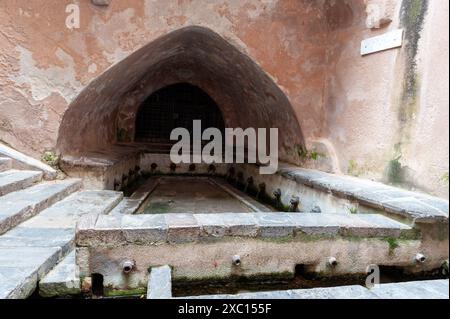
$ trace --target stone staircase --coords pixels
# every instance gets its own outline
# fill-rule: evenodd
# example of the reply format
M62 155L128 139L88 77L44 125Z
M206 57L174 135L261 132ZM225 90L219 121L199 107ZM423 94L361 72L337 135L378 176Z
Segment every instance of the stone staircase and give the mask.
M122 198L122 193L110 191L82 191L81 179L74 179L43 181L44 174L40 171L19 170L13 169L13 161L8 158L0 158L0 299L8 298L25 298L30 296L36 288L39 282L54 268L53 273L58 271L56 265L68 255L66 265L74 248L75 228L77 220L84 214L93 212L100 214L107 213L119 203ZM59 268L66 264L62 261Z

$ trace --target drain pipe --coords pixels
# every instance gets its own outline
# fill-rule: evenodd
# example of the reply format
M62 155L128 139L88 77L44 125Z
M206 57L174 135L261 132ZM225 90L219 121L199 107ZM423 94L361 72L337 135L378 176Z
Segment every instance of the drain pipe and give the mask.
M418 263L424 263L426 260L426 256L422 255L424 254L419 253L417 255L416 253L415 260Z
M128 274L134 269L135 265L134 261L128 260L127 260L123 262L122 266L123 272L124 274Z
M449 274L449 261L448 259L444 261L441 267L441 271L444 276L448 276Z
M290 201L290 209L288 209L292 212L297 212L300 202L300 197L298 196L292 196L292 197Z
M232 262L234 266L240 266L241 264L241 257L238 255L234 255L232 258Z
M329 257L328 261L327 262L328 266L332 267L336 267L338 264L338 262L336 258L334 257Z

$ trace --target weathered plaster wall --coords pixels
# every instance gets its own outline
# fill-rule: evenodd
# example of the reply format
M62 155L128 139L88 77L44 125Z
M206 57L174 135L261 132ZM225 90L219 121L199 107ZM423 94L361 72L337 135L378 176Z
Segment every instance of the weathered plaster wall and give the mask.
M289 160L288 152L296 147L301 148L304 144L301 130L294 112L287 98L274 82L250 59L208 28L198 27L187 27L172 32L153 41L111 68L90 84L71 104L63 117L58 140L58 150L65 154L78 154L93 150L104 149L115 142L134 142L134 133L132 129L135 123L136 114L141 103L153 92L165 86L176 83L185 82L198 86L209 94L216 102L224 117L227 127L283 128L279 130L279 155L281 159ZM116 126L117 117L123 123L128 121L128 125ZM74 136L73 131L80 131Z
M448 145L449 141L448 110L448 1L407 0L403 1L383 0L389 7L391 22L374 29L366 26L367 9L363 1L337 1L330 7L328 61L329 68L327 76L325 98L327 136L336 151L340 168L343 173L380 180L413 189L429 192L448 199ZM362 57L359 53L361 40L384 33L398 28L405 28L405 38L403 47ZM384 2L368 0L369 4Z
M321 132L321 122L324 118L322 103L325 34L320 1L275 0L219 1L154 1L150 0L112 1L109 7L100 7L92 5L90 0L76 1L81 7L81 29L70 30L65 27L66 5L74 1L33 1L19 0L2 2L0 8L0 19L2 42L1 55L4 62L1 67L3 93L0 102L2 110L1 140L23 151L38 157L43 150L54 148L62 116L70 103L90 82L111 66L161 36L183 27L195 25L209 28L259 64L287 95L304 130L310 136L319 136ZM36 110L32 116L22 117L31 110Z
M87 85L112 66L159 37L186 26L198 25L211 29L260 66L287 97L298 120L307 146L317 145L336 155L328 165L349 174L395 182L414 187L448 198L448 1L426 1L428 5L422 17L421 5L425 0L188 0L112 0L108 7L93 6L90 0L5 0L0 2L0 140L28 154L38 157L46 150L55 149L62 118L69 105ZM408 46L363 57L359 53L360 40L408 25L402 13L402 3L413 3L408 11L421 28L410 28L409 39L418 46ZM382 21L382 28L371 30L366 24L367 4L388 3ZM70 30L65 26L66 6L71 3L79 3L81 11L81 29ZM414 73L409 72L410 61L415 61ZM405 93L404 87L413 88L414 94ZM112 116L104 119L113 122L117 119ZM94 109L97 104L83 106Z

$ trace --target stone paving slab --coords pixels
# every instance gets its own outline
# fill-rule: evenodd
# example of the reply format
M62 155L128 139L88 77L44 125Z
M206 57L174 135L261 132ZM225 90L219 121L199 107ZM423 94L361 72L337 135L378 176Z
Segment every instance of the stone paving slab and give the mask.
M176 244L183 243L191 242L195 242L198 240L200 233L200 227L193 215L194 214L164 214L165 220L168 227L168 242Z
M285 237L294 235L294 232L297 226L289 214L269 213L254 213L253 216L259 229L259 233L261 237L269 237L267 238L276 237Z
M147 299L168 299L172 298L172 278L171 273L172 271L170 267L166 265L166 266L157 267L153 267L150 272L147 291Z
M244 293L233 295L228 294L222 295L210 295L187 297L190 299L376 299L378 298L367 289L361 286L356 285L352 286L348 286L325 288L303 289L294 290L276 291L256 292Z
M75 251L73 250L39 282L39 294L44 297L52 297L63 296L76 295L81 293L80 281L78 268L75 261Z
M162 242L166 242L168 234L168 227L166 220L164 216L159 214L155 215L146 216L142 215L130 216L124 216L121 220L121 225L123 234L126 241L128 242L144 244L152 244Z
M78 179L66 179L68 180L41 183L35 186L29 187L29 188L8 194L0 198L0 234L1 234L11 229L20 223L39 213L39 212L81 188L81 181Z
M193 215L199 225L201 225L203 235L216 237L231 236L256 237L258 233L257 221L253 218L254 214L246 213L222 213L218 214L195 214Z
M0 172L6 171L11 169L12 165L12 160L9 158L0 157Z
M97 216L108 212L122 199L123 193L107 191L80 191L44 210L37 216L33 217L14 229L0 236L0 269L4 267L15 268L20 272L20 276L16 273L9 273L4 268L2 280L0 284L0 294L10 298L25 298L32 292L29 287L35 288L37 281L50 271L65 254L73 248L75 233L75 226L78 218L85 214L93 214ZM12 277L16 285L11 284ZM48 256L49 252L54 254Z
M100 215L94 219L89 215L84 216L77 229L77 245L82 246L134 244L141 244L161 242L178 243L194 242L214 238L219 239L225 237L247 237L256 238L287 237L325 235L329 236L390 237L396 238L406 235L411 235L412 240L416 234L411 227L403 224L381 215L365 214L325 214L303 213L222 213L220 214L168 214L146 215Z
M57 247L0 247L0 299L19 298L26 298L31 294L36 286L37 281L41 279L58 261L61 257L61 249Z
M401 215L415 222L448 222L449 208L449 202L439 198L424 194L404 190L380 183L348 176L342 176L323 172L315 170L305 169L291 166L281 165L281 167L278 172L281 176L288 178L297 182L323 191L330 192L339 197L348 198L360 202L360 204L365 205L386 211L393 214Z
M409 282L389 284L384 284L377 286L370 290L374 294L379 298L384 299L449 299L449 280L431 280L429 281L425 281Z
M38 171L11 170L10 170L4 172L0 172L0 196L3 196L9 193L17 191L28 187L41 180L43 176L43 173Z
M64 256L70 249L71 251L74 242L75 232L74 228L31 228L18 226L1 236L0 237L0 247L60 247Z
M14 267L5 267L0 266L0 299L16 299L25 298L32 294L37 284L37 272L32 266L28 267L20 267L22 268Z
M357 285L325 288L301 289L296 290L276 291L243 293L234 295L229 294L217 295L209 295L185 297L182 299L449 299L449 280L432 280L431 281L384 284L378 286L372 289L368 289L362 286Z

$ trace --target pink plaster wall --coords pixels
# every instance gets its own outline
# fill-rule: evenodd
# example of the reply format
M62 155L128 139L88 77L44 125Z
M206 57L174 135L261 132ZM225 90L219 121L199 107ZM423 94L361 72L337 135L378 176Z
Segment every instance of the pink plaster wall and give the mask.
M448 1L430 0L420 41L416 68L420 78L417 103L407 121L399 121L399 113L405 62L405 49L395 49L364 57L359 54L360 40L400 27L401 0L391 0L396 4L393 22L375 32L366 27L365 0L160 0L112 0L109 7L99 7L92 5L90 0L8 0L0 2L0 140L28 154L38 157L46 150L55 149L62 118L69 105L86 86L110 67L157 38L185 26L198 25L211 29L252 59L266 72L288 97L309 147L320 141L329 148L327 154L337 154L332 159L339 172L386 181L386 170L392 160L399 157L397 144L402 144L399 162L407 185L448 199ZM70 30L65 27L66 4L79 3L81 10L81 29Z

